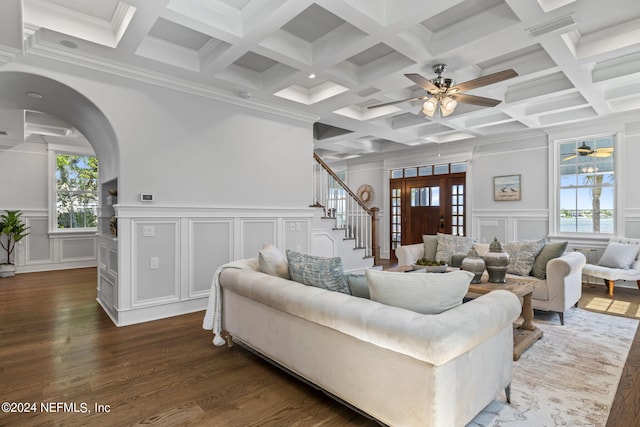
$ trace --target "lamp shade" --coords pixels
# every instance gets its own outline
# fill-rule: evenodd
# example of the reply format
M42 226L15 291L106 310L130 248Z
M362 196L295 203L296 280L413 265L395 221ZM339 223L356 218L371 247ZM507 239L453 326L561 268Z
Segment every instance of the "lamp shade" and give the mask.
M438 105L438 101L435 97L431 97L424 102L422 111L426 116L433 117Z
M440 107L442 116L445 117L451 114L454 110L457 105L457 101L450 97L444 96L440 101Z

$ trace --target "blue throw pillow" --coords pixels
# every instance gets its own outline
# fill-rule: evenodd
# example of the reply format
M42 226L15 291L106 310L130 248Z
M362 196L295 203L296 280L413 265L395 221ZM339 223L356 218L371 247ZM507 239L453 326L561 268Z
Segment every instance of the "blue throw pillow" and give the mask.
M340 257L328 258L309 255L290 250L286 251L289 267L289 272L291 280L307 285L350 294L344 277L342 261Z

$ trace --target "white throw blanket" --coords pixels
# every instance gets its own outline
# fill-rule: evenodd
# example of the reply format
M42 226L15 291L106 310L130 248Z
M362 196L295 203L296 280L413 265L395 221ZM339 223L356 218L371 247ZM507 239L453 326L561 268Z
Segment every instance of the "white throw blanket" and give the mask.
M248 269L258 271L258 259L255 258L232 261L219 267L214 273L208 302L203 323L203 329L208 330L212 330L214 334L213 344L217 346L221 346L225 344L225 340L221 337L222 319L222 309L221 292L219 278L220 273L227 268Z

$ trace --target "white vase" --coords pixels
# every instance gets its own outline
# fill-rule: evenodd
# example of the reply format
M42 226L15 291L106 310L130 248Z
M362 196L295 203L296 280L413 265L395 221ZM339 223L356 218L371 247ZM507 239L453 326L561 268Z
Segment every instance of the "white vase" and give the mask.
M16 266L13 264L0 264L0 278L14 277L15 275L16 270Z

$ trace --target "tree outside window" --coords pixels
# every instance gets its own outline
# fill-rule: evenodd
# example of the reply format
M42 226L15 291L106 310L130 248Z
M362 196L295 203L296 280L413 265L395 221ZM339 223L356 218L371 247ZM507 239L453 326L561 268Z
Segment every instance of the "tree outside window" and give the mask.
M58 229L84 229L97 227L98 179L98 160L94 157L65 154L58 154L56 158L56 216Z
M614 139L612 136L560 143L560 158L559 231L567 233L596 233L613 234L615 230L615 200Z

